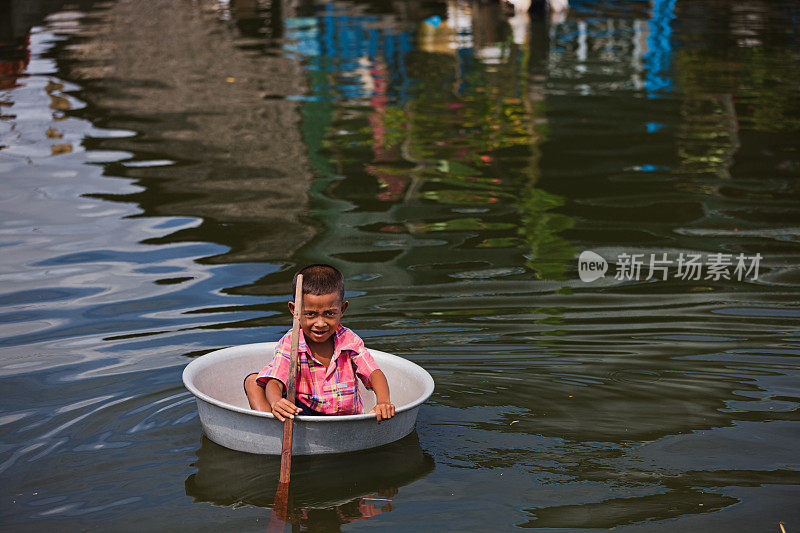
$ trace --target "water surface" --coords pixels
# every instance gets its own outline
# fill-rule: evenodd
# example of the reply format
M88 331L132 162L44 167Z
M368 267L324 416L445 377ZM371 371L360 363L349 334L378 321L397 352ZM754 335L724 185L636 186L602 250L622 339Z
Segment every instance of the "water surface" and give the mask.
M294 463L295 517L301 530L488 530L517 528L655 531L749 531L799 527L798 403L800 399L800 209L799 13L793 1L572 1L568 12L529 16L479 2L195 2L14 3L0 50L0 340L2 529L91 529L156 530L264 529L277 479L277 460L229 451L203 438L193 398L181 385L181 370L191 358L224 346L275 340L291 325L285 304L293 271L309 262L329 262L345 272L350 303L345 322L374 347L412 359L433 374L437 390L420 412L416 432L391 446L356 455L299 459ZM734 257L728 276L681 279L673 263L666 278L616 279L622 255L663 256ZM606 277L588 284L579 278L577 257L589 249L611 263ZM758 275L736 276L732 269L737 255L761 256Z

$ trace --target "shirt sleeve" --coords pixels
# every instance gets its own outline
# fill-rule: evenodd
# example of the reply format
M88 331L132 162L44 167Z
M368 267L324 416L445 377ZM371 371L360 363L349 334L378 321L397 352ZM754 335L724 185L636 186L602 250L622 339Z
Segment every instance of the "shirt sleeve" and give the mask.
M273 359L270 362L258 375L256 379L257 383L264 388L270 379L276 379L282 382L285 386L288 379L291 351L291 334L286 334L276 346Z
M368 390L372 390L372 387L369 382L369 378L374 371L379 369L370 353L362 343L361 343L351 357L355 366L356 374Z

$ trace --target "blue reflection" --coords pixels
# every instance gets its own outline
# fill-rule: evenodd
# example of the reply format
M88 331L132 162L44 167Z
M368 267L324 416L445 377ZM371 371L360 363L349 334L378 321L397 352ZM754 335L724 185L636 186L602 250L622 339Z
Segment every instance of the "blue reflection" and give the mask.
M429 25L435 28L439 27L442 21L441 17L440 17L436 15L428 17L424 22L424 23Z
M378 77L383 73L375 72L385 66L387 95L401 102L405 101L409 85L404 57L413 47L412 30L400 31L392 27L376 27L379 20L375 15L353 15L344 13L336 5L322 5L316 17L286 18L287 37L291 42L284 46L285 51L300 54L305 60L304 67L309 71L337 72L337 76L332 79L312 77L312 94L330 96L331 92L344 99L373 97L373 89L361 80L359 70L369 69L372 78Z
M672 35L671 23L675 18L675 5L677 0L655 0L652 9L652 15L648 22L649 32L647 41L649 52L644 56L646 70L645 87L648 98L656 98L673 91L673 80L670 74L670 66L672 55L671 35Z

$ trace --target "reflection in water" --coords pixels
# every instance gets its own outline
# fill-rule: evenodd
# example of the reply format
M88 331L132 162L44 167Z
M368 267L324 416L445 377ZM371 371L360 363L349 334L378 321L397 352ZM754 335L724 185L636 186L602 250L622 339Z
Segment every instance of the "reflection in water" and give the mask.
M527 256L527 265L543 278L562 279L575 250L558 234L572 225L568 217L548 212L564 203L560 198L535 188L540 143L544 140L545 117L536 102L529 99L528 52L526 40L513 32L498 6L482 5L472 11L468 4L448 1L446 13L429 16L416 26L417 48L411 51L414 27L404 22L377 24L378 16L351 13L346 5L327 5L319 18L306 19L287 35L296 41L289 49L302 54L312 78L312 93L304 107L307 143L312 150L312 161L321 160L313 151L325 149L340 166L336 171L324 163L314 164L322 177L315 189L326 193L316 195L321 223L337 230L322 232L308 255L322 254L332 262L382 264L383 275L398 279L408 278L405 265L417 262L415 249L438 242L430 237L446 238L451 251L461 254L477 248L509 249L517 264L521 255ZM389 243L385 252L364 254L361 242L379 240ZM326 102L335 96L349 102L337 112ZM350 213L339 212L345 202L332 200L345 197L358 207ZM363 149L370 149L373 161L361 166ZM427 208L422 218L419 206L440 205L441 209ZM374 210L382 213L378 218L368 215ZM348 177L346 182L339 181L340 174Z
M417 418L420 438L405 454L379 450L361 471L351 461L297 460L297 527L338 529L350 519L383 512L349 527L421 530L484 530L504 527L757 530L797 517L798 293L799 198L798 11L793 0L754 0L743 5L715 0L572 0L568 12L545 17L478 1L343 2L117 0L79 3L4 35L0 146L0 304L1 470L13 496L0 501L4 524L88 530L110 519L134 520L137 528L260 529L274 493L275 463L201 444L195 406L179 380L186 358L222 346L275 339L289 326L285 306L292 269L301 262L330 261L346 272L350 303L346 320L372 346L411 358L433 373L438 389ZM583 249L601 253L741 253L764 256L759 280L579 281L574 256Z
M518 525L527 528L571 528L580 529L591 528L606 529L654 520L663 520L691 514L712 513L739 502L737 499L717 494L710 494L692 490L685 490L678 493L670 492L633 498L610 499L600 503L577 505L554 506L542 509L531 509L527 511L536 518Z
M434 470L434 459L422 450L416 431L400 440L382 447L357 453L328 456L300 456L293 458L290 491L290 520L313 529L314 525L327 524L342 524L363 518L368 518L393 510L392 499L402 487L427 476ZM226 449L204 437L193 466L198 470L186 479L186 493L196 501L203 501L225 506L251 505L266 508L270 508L276 491L280 464L280 457L247 454Z
M800 126L797 99L790 96L786 89L800 84L800 70L788 67L784 59L794 55L790 38L786 33L766 31L770 22L786 13L781 5L758 4L747 7L723 5L715 17L701 20L690 19L691 31L683 34L676 56L676 70L684 93L681 99L682 130L678 136L678 154L681 162L680 173L692 179L692 185L706 194L720 195L719 188L726 184L703 178L731 178L730 170L741 147L739 133L742 128L766 133L797 131ZM732 40L736 46L734 55L730 46ZM709 46L708 37L713 38L713 45Z
M13 28L2 28L2 33L0 33L0 50L2 51L0 55L0 90L5 90L12 89L18 86L17 80L22 76L30 60L29 43L29 35L20 36L14 35ZM0 105L8 105L8 102L4 102ZM4 116L3 119L10 118ZM6 19L7 23L11 21Z
M141 193L113 197L114 201L134 202L143 208L142 216L181 216L198 218L202 224L150 240L150 245L213 240L230 248L223 259L218 256L206 258L209 263L239 262L286 258L312 236L314 230L302 220L311 174L297 122L296 104L281 98L302 92L306 81L295 60L254 50L248 31L254 20L270 29L267 43L280 38L281 1L264 8L242 2L234 2L222 18L242 17L241 24L226 24L210 33L210 24L218 24L216 7L222 4L205 0L192 9L174 9L164 4L144 11L136 2L116 2L97 14L99 20L81 33L85 40L69 49L61 67L84 87L87 104L105 112L115 127L139 132L131 139L98 139L90 144L94 150L113 149L135 154L132 160L106 167L106 175L134 178L146 187ZM112 22L119 19L128 21L123 27Z

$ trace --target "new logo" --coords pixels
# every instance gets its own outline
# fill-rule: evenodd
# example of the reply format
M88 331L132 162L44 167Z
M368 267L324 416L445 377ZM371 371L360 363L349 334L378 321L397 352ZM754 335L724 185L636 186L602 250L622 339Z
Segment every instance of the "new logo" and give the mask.
M578 270L581 281L590 282L605 276L604 275L608 269L608 263L603 257L591 251L582 251L578 259Z

